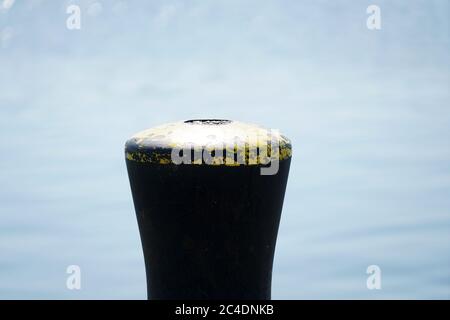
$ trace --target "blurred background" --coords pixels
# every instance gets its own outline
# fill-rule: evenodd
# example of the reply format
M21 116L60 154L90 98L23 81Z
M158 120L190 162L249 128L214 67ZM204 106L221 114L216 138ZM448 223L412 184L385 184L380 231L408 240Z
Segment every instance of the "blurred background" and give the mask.
M162 123L195 118L222 118L252 122L279 129L293 141L294 154L274 261L272 298L277 299L378 299L450 299L450 197L449 0L378 1L282 1L276 0L100 1L0 0L0 229L0 299L146 299L144 262L123 154L124 141L137 131ZM366 285L368 265L380 266L382 285L381 290L369 290ZM67 290L68 265L81 266L81 290ZM370 4L380 7L381 30L370 30L366 24ZM66 11L71 4L80 7L80 30L66 27L71 14Z

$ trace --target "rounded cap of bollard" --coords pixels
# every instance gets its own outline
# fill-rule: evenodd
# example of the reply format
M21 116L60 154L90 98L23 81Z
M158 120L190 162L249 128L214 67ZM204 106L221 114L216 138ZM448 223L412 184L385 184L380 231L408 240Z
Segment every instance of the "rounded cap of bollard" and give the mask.
M264 128L258 125L229 120L211 119L195 119L165 124L139 132L130 138L125 144L125 155L127 160L143 163L150 163L162 165L173 164L181 164L200 165L204 164L232 166L249 165L264 165L275 159L282 160L290 158L292 154L291 141L277 130Z

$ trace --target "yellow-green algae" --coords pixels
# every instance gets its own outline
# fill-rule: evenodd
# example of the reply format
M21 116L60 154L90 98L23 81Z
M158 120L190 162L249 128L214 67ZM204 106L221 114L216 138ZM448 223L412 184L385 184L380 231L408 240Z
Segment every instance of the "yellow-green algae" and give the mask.
M292 149L290 140L277 131L264 128L260 126L236 121L206 120L196 120L194 121L183 121L161 125L135 134L127 143L134 146L133 150L126 149L126 158L131 161L146 163L168 164L172 163L170 150L175 149L196 150L208 152L215 150L223 150L223 157L213 157L211 165L221 165L230 166L266 164L268 159L272 160L276 159L283 160L292 157ZM200 159L193 158L190 164L206 164ZM240 163L235 160L238 154L245 158ZM278 144L278 154L272 147L273 142Z

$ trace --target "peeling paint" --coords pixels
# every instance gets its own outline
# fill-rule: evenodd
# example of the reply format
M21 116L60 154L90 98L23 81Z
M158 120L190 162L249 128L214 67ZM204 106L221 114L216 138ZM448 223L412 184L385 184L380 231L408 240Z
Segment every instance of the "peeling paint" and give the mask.
M257 125L227 120L190 120L166 124L142 131L136 134L127 141L125 148L127 160L145 163L172 164L171 151L176 148L182 150L194 150L198 152L211 154L214 150L223 152L223 156L213 156L210 165L236 166L243 165L257 165L266 164L268 160L283 160L292 157L292 149L290 140L277 132ZM272 141L278 141L279 147L278 157L272 151ZM199 165L206 164L204 159L193 159L189 164ZM240 155L242 157L241 161L236 161Z

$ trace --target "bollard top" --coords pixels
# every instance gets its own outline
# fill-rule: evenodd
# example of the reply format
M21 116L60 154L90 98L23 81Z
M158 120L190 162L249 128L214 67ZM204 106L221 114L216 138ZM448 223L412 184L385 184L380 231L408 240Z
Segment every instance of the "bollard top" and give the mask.
M275 129L268 129L261 126L232 120L212 119L195 119L165 124L142 131L134 135L126 142L125 149L126 160L144 163L167 164L203 164L232 166L247 165L259 165L266 164L268 159L286 160L292 156L292 148L290 140Z

